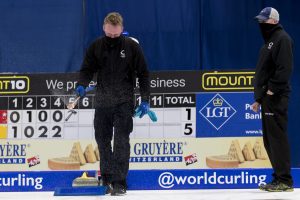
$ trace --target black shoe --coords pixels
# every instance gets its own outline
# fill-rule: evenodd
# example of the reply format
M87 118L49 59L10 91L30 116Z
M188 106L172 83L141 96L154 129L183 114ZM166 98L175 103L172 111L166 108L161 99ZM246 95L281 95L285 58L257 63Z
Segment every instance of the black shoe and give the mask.
M267 191L267 188L271 187L273 185L277 184L278 180L274 179L269 183L265 184L259 186L259 189L263 191Z
M102 185L106 187L106 194L108 194L112 193L113 189L113 186L111 182L103 181Z
M288 185L277 180L275 180L268 184L261 186L260 187L261 190L271 192L290 192L294 191L294 190L293 186Z
M111 183L105 186L107 187L106 191L106 194L111 194L113 191L113 187Z
M126 194L126 187L125 187L122 185L118 184L114 184L113 189L111 193L111 196L122 196Z
M294 190L293 186L291 186L281 182L277 182L277 184L274 184L267 188L266 187L266 191L271 192L293 192Z
M110 181L105 177L101 177L99 181L100 185L101 186L105 186L106 188L106 194L110 194L113 190L113 186L111 182L112 181Z

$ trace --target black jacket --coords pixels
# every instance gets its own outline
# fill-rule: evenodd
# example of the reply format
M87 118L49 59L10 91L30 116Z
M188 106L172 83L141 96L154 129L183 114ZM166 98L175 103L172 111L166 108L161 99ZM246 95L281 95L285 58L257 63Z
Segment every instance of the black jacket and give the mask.
M94 74L97 73L96 106L112 106L126 102L133 102L133 96L136 83L136 76L139 80L139 84L142 100L147 101L149 100L150 89L149 80L149 71L148 71L144 56L139 44L129 38L124 36L120 36L120 40L116 44L112 45L107 41L106 37L102 37L93 42L87 50L80 72L78 84L85 86L89 84L92 79Z
M288 96L291 89L289 80L291 76L293 65L293 42L289 35L285 32L280 24L278 24L271 30L269 35L265 40L265 44L261 47L259 58L256 66L256 70L254 82L254 94L256 102L261 102L261 100L265 95L268 90L272 91L275 95L283 95Z

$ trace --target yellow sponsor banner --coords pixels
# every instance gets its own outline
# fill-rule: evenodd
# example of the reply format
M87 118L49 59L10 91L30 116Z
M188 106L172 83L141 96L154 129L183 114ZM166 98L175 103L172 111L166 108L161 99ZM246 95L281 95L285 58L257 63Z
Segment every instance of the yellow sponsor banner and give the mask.
M38 171L61 170L97 170L99 167L99 161L97 160L90 159L91 155L96 156L95 152L91 152L89 147L91 147L94 151L97 145L93 140L81 140L79 141L71 140L5 140L0 140L0 171ZM89 162L87 161L87 157L89 157Z
M224 138L198 138L164 139L131 139L131 148L130 169L197 169L220 168L267 168L271 167L269 160L264 149L261 137L228 137Z
M22 76L14 75L12 76L0 76L0 94L4 95L7 94L25 94L29 92L30 86L30 80L28 76Z
M261 137L228 137L224 138L178 138L170 139L166 138L158 139L131 139L130 169L198 169L221 168L267 168L271 167L269 160L264 149ZM57 140L0 140L0 171L38 171L61 170L99 170L99 155L97 155L97 146L94 140L69 140L65 141Z
M225 72L221 72L215 71L217 72L207 72L202 75L202 87L204 91L234 91L249 90L253 90L253 84L255 72L245 72L241 71Z

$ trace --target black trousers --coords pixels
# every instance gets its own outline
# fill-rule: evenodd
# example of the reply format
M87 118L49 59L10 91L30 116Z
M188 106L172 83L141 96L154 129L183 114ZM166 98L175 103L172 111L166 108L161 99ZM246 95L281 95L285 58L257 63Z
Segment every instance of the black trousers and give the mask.
M272 167L274 171L273 176L274 179L289 185L293 185L293 182L291 174L290 148L288 141L287 129L288 121L288 97L284 96L274 95L266 95L263 99L261 104L262 112L262 119L263 135L264 145L270 160Z
M130 150L129 136L132 131L133 127L133 121L132 117L133 113L133 107L132 103L125 103L111 107L97 107L95 110L94 126L95 130L95 135L96 141L98 145L100 156L100 171L104 182L109 182L121 184L126 187L126 177L128 173L129 166ZM111 144L113 138L113 149Z

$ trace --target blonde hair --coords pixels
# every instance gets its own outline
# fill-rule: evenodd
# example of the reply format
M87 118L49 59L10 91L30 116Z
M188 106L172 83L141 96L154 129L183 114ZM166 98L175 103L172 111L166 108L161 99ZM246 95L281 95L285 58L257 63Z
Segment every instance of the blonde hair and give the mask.
M104 19L104 25L106 24L110 24L116 26L116 25L120 25L123 26L123 19L121 15L117 12L112 12L108 14Z

